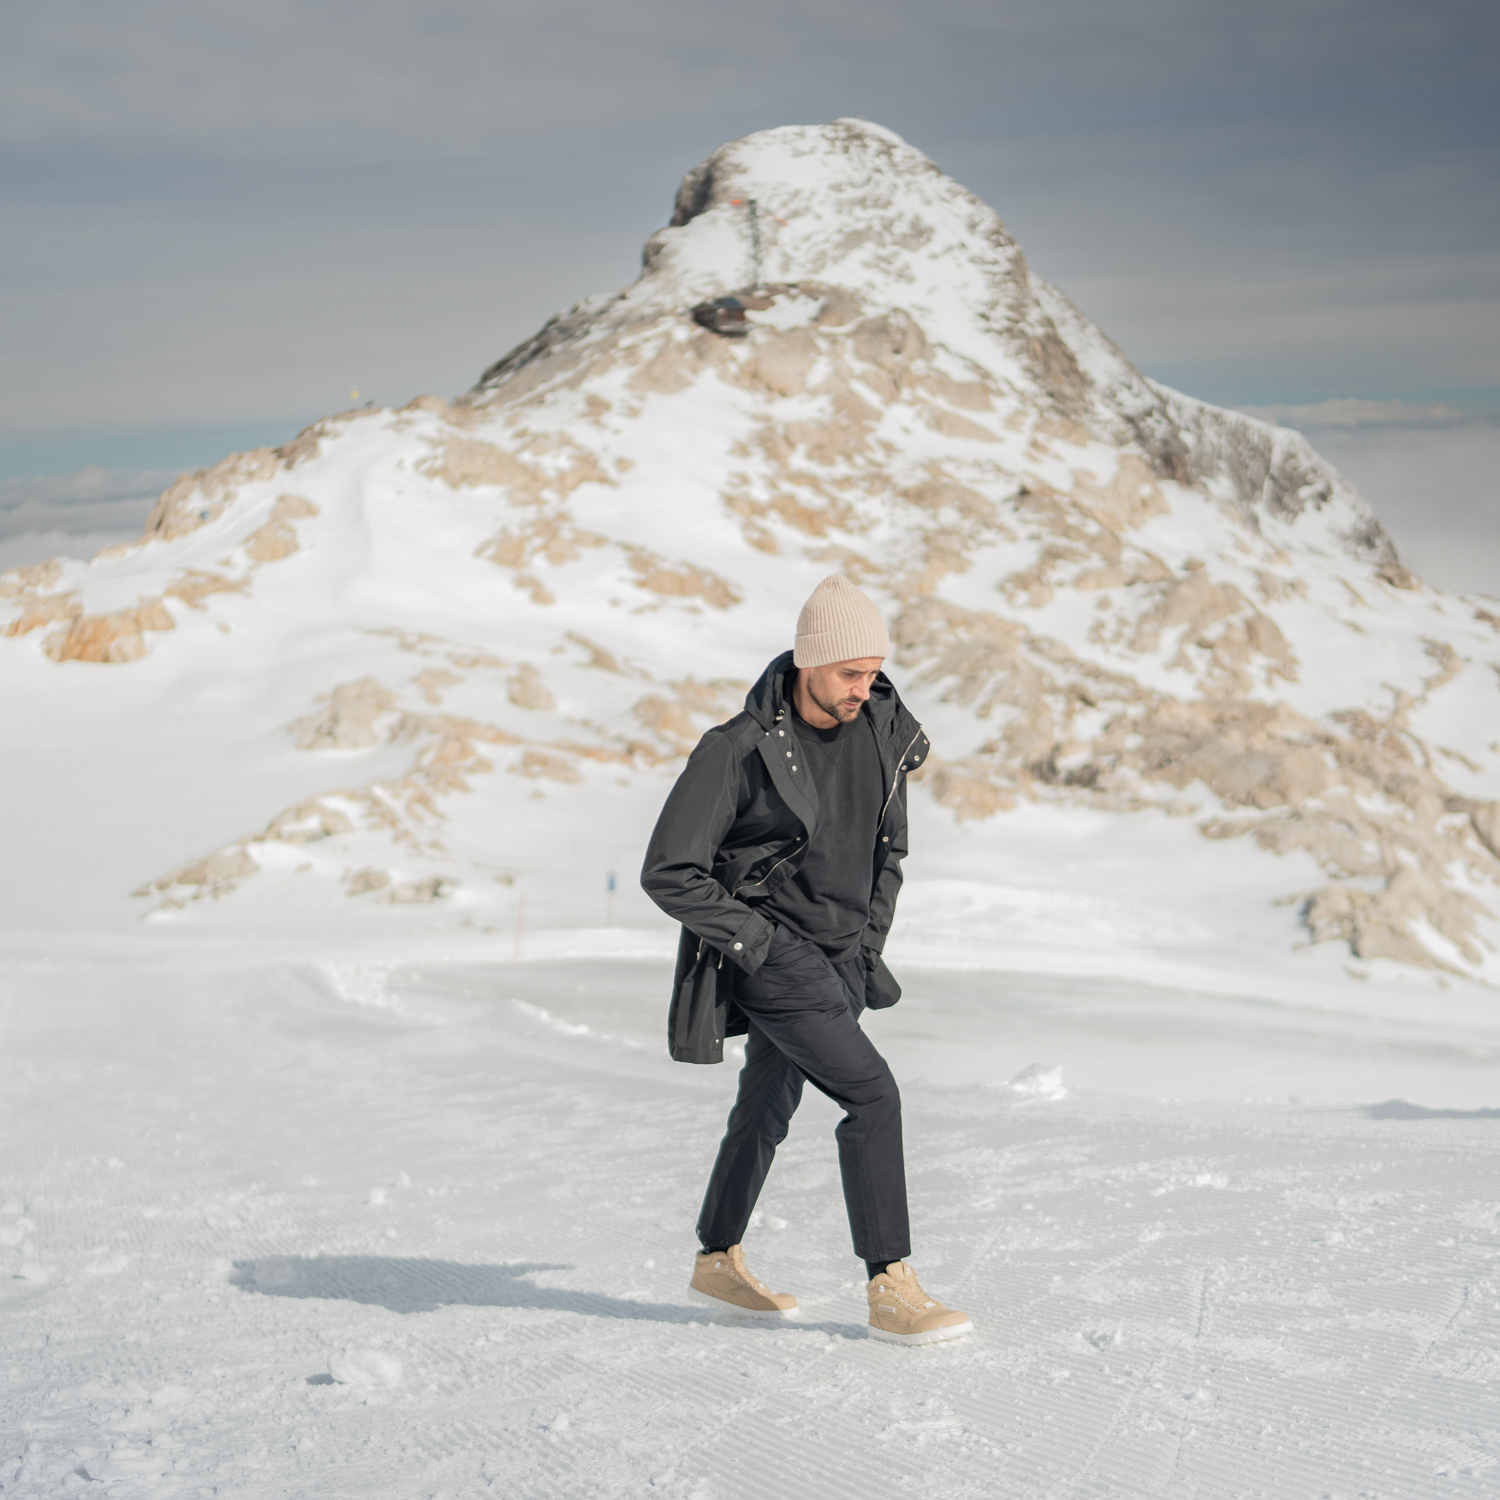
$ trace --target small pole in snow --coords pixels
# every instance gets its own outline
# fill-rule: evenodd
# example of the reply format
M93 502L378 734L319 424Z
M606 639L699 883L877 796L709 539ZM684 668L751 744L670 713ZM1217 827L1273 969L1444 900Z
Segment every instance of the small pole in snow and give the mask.
M616 874L612 870L607 873L606 885L607 895L607 927L611 929L614 927L614 895L616 887Z
M751 197L747 202L750 232L753 278L754 289L759 293L763 284L761 246L758 201Z
M521 958L523 925L524 921L525 898L523 893L519 900L517 911L514 950L514 961L519 962Z

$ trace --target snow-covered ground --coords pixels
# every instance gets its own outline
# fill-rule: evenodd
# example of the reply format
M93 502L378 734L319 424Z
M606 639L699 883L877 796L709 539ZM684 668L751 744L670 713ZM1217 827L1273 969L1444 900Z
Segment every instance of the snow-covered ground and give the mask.
M693 1220L735 1071L671 1065L662 1046L667 960L617 956L652 943L602 933L531 937L534 952L593 947L597 956L513 961L509 940L331 950L168 935L89 942L8 933L0 1015L0 1494L272 1497L929 1495L1456 1496L1500 1493L1500 1320L1497 1279L1500 1014L1479 991L1424 989L1419 1008L1382 985L1343 986L1325 1008L1095 976L906 967L903 1004L867 1023L903 1079L918 1268L933 1291L974 1314L977 1336L951 1347L909 1351L865 1339L860 1268L849 1253L827 1102L810 1096L775 1169L748 1242L755 1269L804 1301L802 1322L777 1328L709 1320L685 1300Z

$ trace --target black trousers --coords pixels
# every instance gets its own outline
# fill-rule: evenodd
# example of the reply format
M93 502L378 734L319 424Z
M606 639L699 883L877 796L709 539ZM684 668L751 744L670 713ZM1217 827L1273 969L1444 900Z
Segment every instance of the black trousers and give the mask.
M837 966L815 945L778 926L767 958L757 973L738 977L735 999L750 1021L745 1056L736 1099L708 1186L698 1224L699 1243L708 1246L740 1244L772 1162L801 1098L804 1078L847 1111L836 1132L844 1193L855 1253L862 1260L884 1262L908 1258L910 1250L899 1091L888 1066L857 1023L864 1006L864 964L860 956Z

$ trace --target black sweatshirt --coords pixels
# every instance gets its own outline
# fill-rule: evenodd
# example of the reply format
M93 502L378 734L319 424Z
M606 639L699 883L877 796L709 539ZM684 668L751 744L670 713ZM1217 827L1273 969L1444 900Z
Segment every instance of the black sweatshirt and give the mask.
M856 955L869 918L875 844L884 796L884 780L873 725L863 707L857 719L828 729L819 729L802 720L793 707L788 719L797 737L796 754L803 757L817 789L818 813L815 834L798 871L758 908L763 915L820 946L836 963Z

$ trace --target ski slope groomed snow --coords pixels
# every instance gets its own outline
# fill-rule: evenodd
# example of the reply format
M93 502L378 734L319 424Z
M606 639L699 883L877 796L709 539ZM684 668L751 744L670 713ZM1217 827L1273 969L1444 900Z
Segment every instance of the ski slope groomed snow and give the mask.
M803 1299L802 1321L777 1327L710 1319L685 1299L697 1204L734 1083L734 1069L672 1066L661 1042L669 965L658 956L536 959L432 948L376 960L233 944L136 946L10 937L0 1002L0 1495L158 1497L765 1497L1456 1497L1500 1494L1499 1015L1471 991L1321 1011L1094 977L909 969L904 1003L867 1023L903 1081L918 1271L931 1291L973 1314L977 1335L951 1346L911 1350L866 1339L862 1274L848 1248L827 1102L810 1095L776 1166L747 1244L753 1270Z

